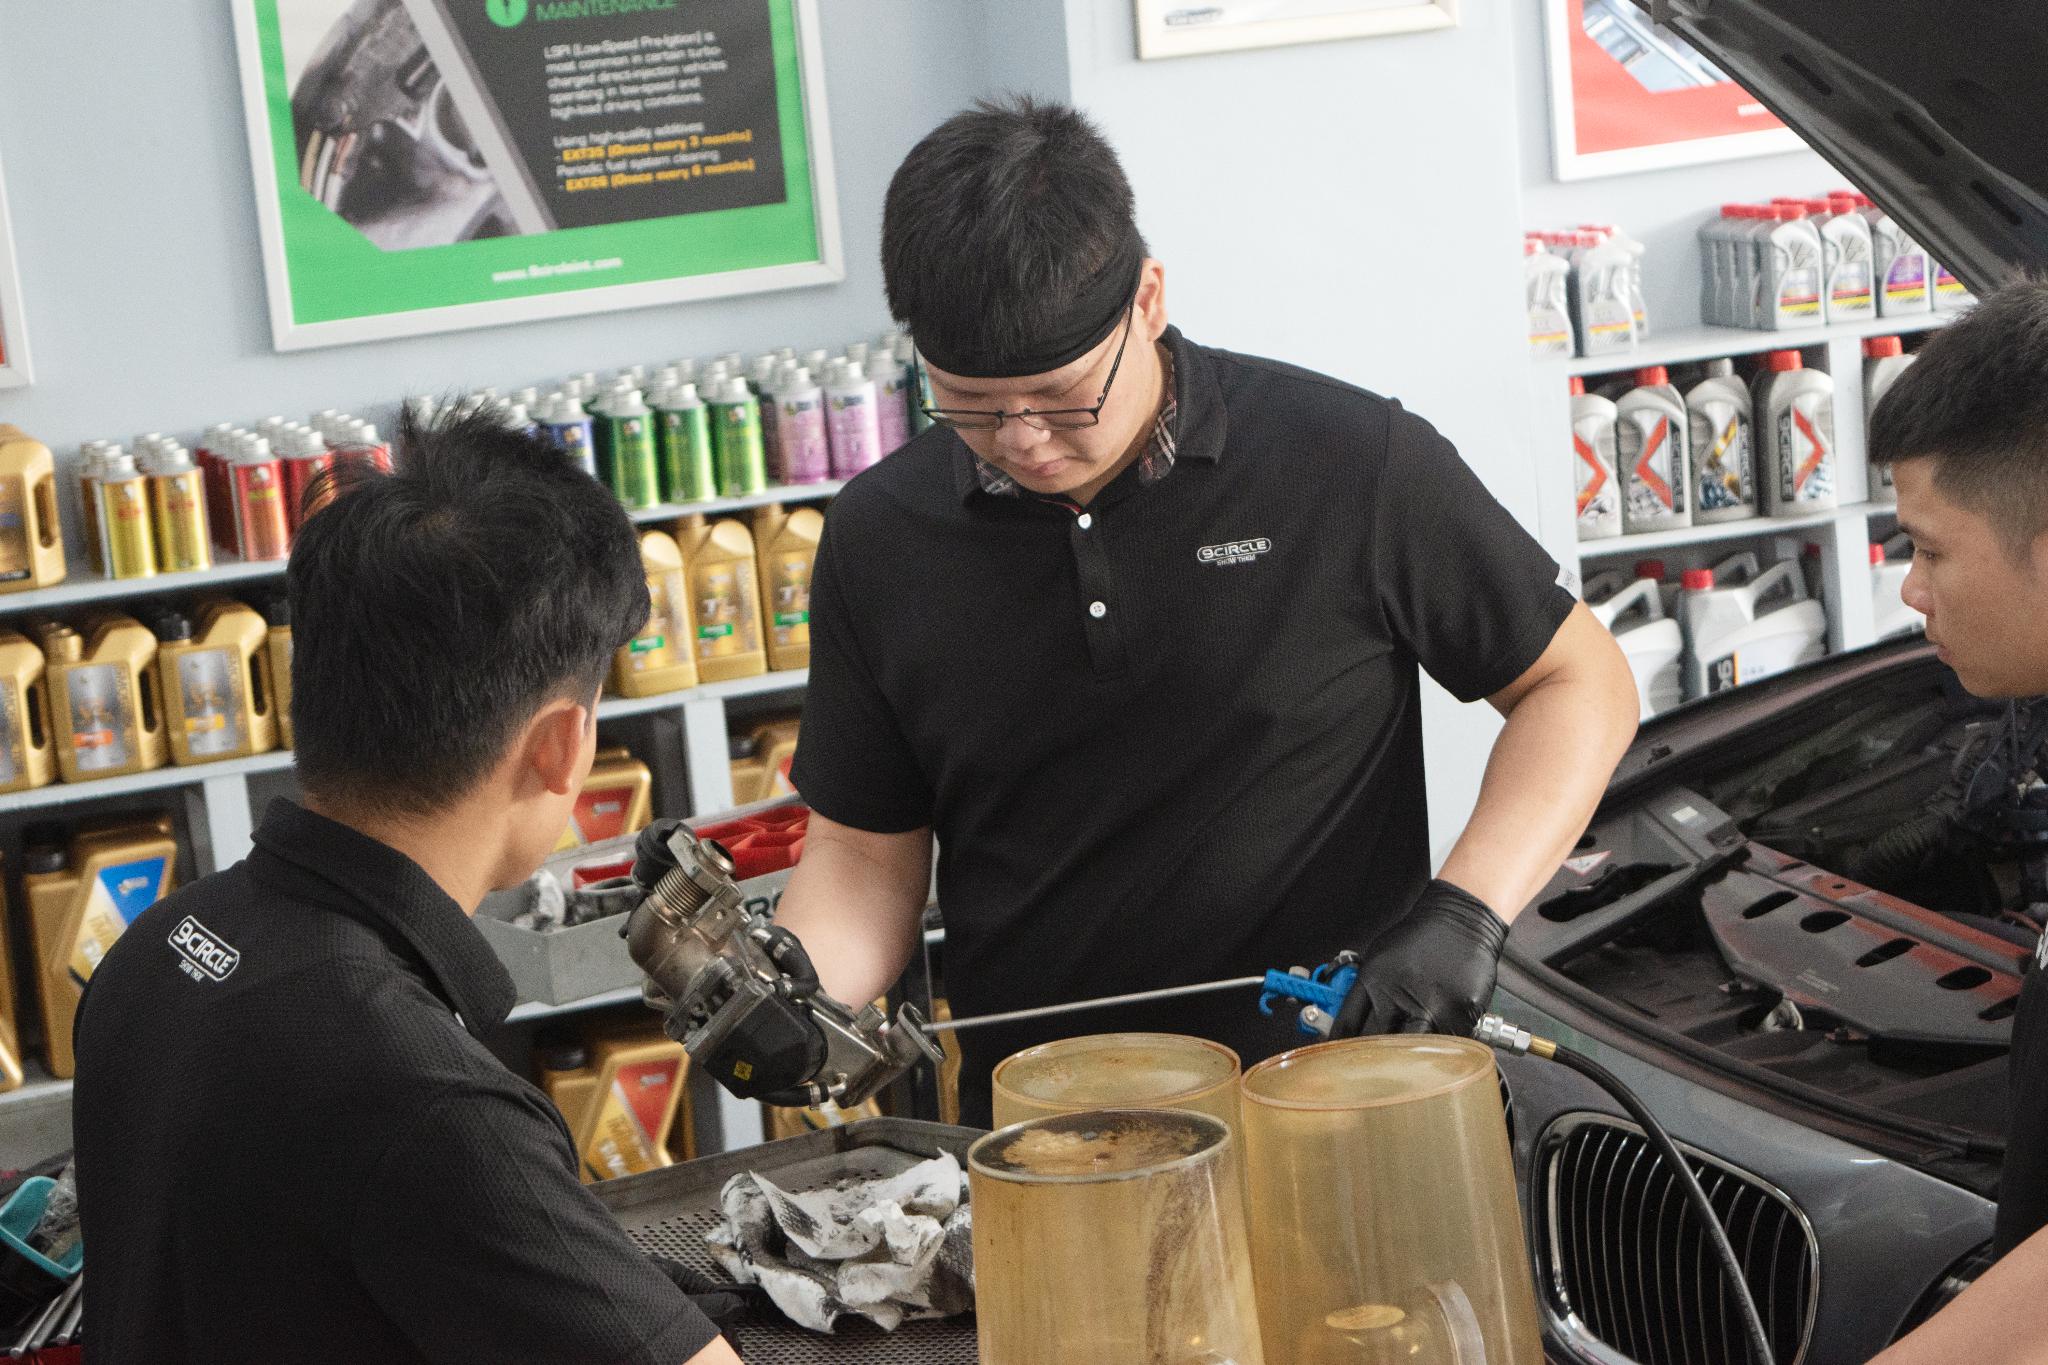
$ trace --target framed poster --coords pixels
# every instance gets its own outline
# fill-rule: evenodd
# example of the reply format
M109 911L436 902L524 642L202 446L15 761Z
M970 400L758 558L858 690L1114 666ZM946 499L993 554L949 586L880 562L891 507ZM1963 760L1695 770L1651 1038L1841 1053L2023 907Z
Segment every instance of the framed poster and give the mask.
M1804 149L1802 140L1681 36L1659 25L1629 0L1545 0L1554 171L1558 180L1572 180Z
M25 386L31 382L32 374L19 276L14 253L12 228L6 198L4 179L0 179L0 389Z
M1349 38L1416 32L1456 26L1460 0L1136 0L1139 58L1156 59Z
M843 278L816 0L281 0L232 0L275 346L291 350L835 282Z

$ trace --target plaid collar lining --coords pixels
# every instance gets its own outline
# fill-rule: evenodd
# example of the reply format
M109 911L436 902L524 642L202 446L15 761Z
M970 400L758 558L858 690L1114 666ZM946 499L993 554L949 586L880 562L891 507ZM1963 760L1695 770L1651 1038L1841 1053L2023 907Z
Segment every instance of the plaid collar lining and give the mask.
M1163 360L1165 400L1154 424L1151 438L1137 464L1141 486L1150 486L1162 480L1174 467L1177 450L1176 432L1178 403L1175 386L1174 363L1171 350L1161 345L1160 352ZM1000 496L1022 496L1026 493L1015 480L993 465L975 455L974 460L975 473L981 489L988 494Z

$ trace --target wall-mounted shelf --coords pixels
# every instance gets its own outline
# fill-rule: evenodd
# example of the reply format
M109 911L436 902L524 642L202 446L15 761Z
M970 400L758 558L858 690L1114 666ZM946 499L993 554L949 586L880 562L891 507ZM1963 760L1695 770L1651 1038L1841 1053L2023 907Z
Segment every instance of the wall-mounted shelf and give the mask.
M156 575L145 578L103 578L71 565L72 575L60 584L0 596L0 615L34 611L55 611L99 602L125 600L178 592L200 592L238 587L249 583L281 578L286 567L283 561L242 562L229 560L204 570Z
M246 758L186 766L170 766L145 772L73 783L58 782L44 787L0 795L0 815L152 791L195 785L214 779L246 777L251 774L287 770L294 762L290 751L275 751Z
M1934 313L1888 317L1793 331L1768 331L1707 325L1675 329L1667 335L1654 334L1645 344L1627 353L1537 361L1538 376L1584 376L1627 372L1648 366L1681 364L1782 349L1798 349L1823 345L1836 340L1860 341L1865 337L1916 333L1944 325L1958 314Z
M1578 549L1579 560L1631 557L1684 546L1789 533L1831 524L1848 516L1861 520L1874 511L1894 511L1889 505L1861 504L1834 509L1791 518L1762 517L1580 542Z
M771 487L760 493L685 504L663 504L633 511L630 515L635 523L643 524L672 520L695 514L714 516L773 504L812 501L833 497L846 486L846 480L830 480L816 483Z

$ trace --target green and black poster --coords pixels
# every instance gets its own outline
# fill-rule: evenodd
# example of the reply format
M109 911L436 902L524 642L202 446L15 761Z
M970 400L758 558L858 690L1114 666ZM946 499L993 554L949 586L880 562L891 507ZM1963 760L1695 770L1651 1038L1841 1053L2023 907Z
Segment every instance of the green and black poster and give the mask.
M841 271L813 0L235 0L276 345L291 349L835 281Z

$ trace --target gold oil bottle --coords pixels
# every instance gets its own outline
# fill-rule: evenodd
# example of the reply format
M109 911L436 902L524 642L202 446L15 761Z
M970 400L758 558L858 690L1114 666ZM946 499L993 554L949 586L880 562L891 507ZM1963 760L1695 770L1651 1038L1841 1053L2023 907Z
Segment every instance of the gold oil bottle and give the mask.
M49 448L10 425L0 425L0 593L22 591L61 582L67 573L55 491L54 460Z
M824 525L823 515L814 508L800 507L792 510L773 505L757 512L753 525L762 594L762 614L768 669L779 671L808 668L810 655L810 601L813 568Z
M56 779L56 758L49 731L49 711L45 657L40 647L14 631L0 631L0 794L44 786Z
M642 533L640 544L650 601L649 617L640 634L616 651L609 684L613 694L625 697L649 696L695 686L700 678L691 647L690 603L682 553L674 538L658 530Z
M290 602L288 595L280 593L269 600L263 612L268 626L265 646L280 746L286 749L294 748L291 710L292 698L291 668L293 651Z
M729 736L729 758L734 807L743 806L765 799L769 780L767 768L761 757L759 742L750 734Z
M589 1049L574 1032L551 1030L536 1038L534 1048L537 1082L557 1108L573 1138L581 1130L596 1091L596 1074L590 1065Z
M251 756L277 747L276 708L272 693L267 624L256 610L226 598L203 603L197 624L180 612L166 612L158 621L159 648L157 666L172 760L180 766Z
M0 1092L17 1090L25 1080L22 1065L23 1056L15 983L11 921L6 912L4 892L0 892Z
M761 799L794 794L795 790L788 775L798 743L800 726L800 714L786 714L763 720L754 727L752 733L763 768Z
M110 575L121 580L156 576L158 565L154 534L151 525L147 480L130 455L116 455L105 460L95 486L106 534Z
M52 733L62 780L74 782L163 768L169 756L154 663L158 644L152 632L132 618L109 613L90 622L85 634L60 626L45 636Z
M168 816L130 820L77 832L66 847L60 836L31 831L25 856L23 884L35 954L48 1062L53 1076L68 1077L74 1073L72 1020L85 983L130 922L170 891L174 881L176 844L170 835Z
M597 751L591 770L574 805L571 820L556 847L558 851L638 832L651 820L651 769L620 746Z
M690 589L698 674L705 684L753 676L766 672L767 661L762 639L754 538L747 526L736 520L707 521L702 515L692 515L677 524Z
M165 573L203 570L211 567L211 539L207 520L204 475L182 446L171 445L149 472L147 490L151 525L160 569Z

